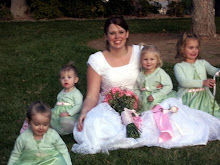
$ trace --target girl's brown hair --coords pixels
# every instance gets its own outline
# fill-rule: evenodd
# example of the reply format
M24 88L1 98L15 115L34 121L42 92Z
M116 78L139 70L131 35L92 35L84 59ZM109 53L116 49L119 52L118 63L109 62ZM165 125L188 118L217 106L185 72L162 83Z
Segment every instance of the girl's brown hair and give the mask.
M75 62L71 61L70 62L64 65L61 69L59 73L60 76L62 72L70 71L71 69L75 74L77 78L78 76L78 72L75 66L74 67L74 63Z
M200 40L198 36L196 34L190 33L185 32L177 42L176 47L176 54L175 59L179 58L181 59L185 59L184 50L186 46L187 41L191 39L193 40L197 40L199 45L199 49L200 47ZM199 56L198 54L197 58L201 58L200 54Z
M51 110L50 106L46 104L41 101L36 101L32 103L31 103L28 109L27 113L27 117L29 122L32 120L32 116L36 114L36 113L40 113L43 114L48 117L51 118Z

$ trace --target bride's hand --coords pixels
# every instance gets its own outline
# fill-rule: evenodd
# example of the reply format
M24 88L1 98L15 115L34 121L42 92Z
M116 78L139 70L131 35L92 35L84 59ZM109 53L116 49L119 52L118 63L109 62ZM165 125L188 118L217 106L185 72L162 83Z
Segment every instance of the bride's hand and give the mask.
M77 127L78 131L82 131L83 127L83 122L86 117L86 113L81 113L79 119L78 120Z

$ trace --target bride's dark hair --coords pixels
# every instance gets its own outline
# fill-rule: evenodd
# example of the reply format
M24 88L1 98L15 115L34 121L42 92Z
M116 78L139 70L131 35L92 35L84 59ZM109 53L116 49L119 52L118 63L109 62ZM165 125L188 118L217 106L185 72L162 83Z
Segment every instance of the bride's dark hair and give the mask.
M125 20L122 16L113 16L109 18L108 18L105 23L104 28L104 32L107 37L108 31L108 29L111 24L114 24L119 26L126 30L126 33L129 29L128 25ZM106 39L106 49L109 50L109 43ZM127 42L126 43L127 45Z

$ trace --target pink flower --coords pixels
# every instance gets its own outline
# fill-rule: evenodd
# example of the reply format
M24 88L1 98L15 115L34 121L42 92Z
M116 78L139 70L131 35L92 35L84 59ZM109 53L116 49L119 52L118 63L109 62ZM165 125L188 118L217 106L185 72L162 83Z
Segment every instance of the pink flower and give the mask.
M120 113L123 111L123 108L136 109L136 110L140 109L140 101L139 103L138 97L134 92L123 88L115 87L111 89L107 92L105 94L104 102L106 102L116 111Z
M114 94L117 92L123 91L118 87L115 87L111 89L111 92Z
M142 123L142 118L139 116L134 116L133 119L135 125L139 130Z
M146 91L148 89L144 88L139 89L142 91Z

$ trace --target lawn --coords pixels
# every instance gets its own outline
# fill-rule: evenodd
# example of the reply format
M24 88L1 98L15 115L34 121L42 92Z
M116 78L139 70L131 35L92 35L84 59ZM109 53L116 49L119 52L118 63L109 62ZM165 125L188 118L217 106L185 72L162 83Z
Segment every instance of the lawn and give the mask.
M85 45L88 41L103 37L103 20L68 20L64 21L7 22L0 22L0 59L1 63L0 68L0 108L0 119L1 123L0 128L0 164L6 164L14 145L15 140L19 134L20 129L24 120L27 107L32 101L38 100L42 100L47 103L52 107L55 105L58 92L62 89L58 79L58 73L61 66L71 60L75 62L75 64L79 71L79 77L80 79L78 87L85 97L86 91L86 62L90 54L98 51ZM98 165L107 164L127 164L125 165L161 164L220 164L220 141L209 142L206 146L199 146L179 148L169 150L156 147L146 147L135 149L123 149L115 151L111 151L109 155L100 153L95 155L83 155L70 152L71 157L74 165L80 164L94 164ZM168 32L172 32L179 33L191 29L191 19L163 19L141 20L135 20L127 20L130 27L130 33L140 33L163 32L163 28ZM164 68L170 75L173 81L175 89L177 89L177 84L173 72L173 64L165 64ZM70 150L74 142L72 135L67 135L62 137ZM220 17L216 19L217 32L220 33ZM220 104L219 90L217 100Z

